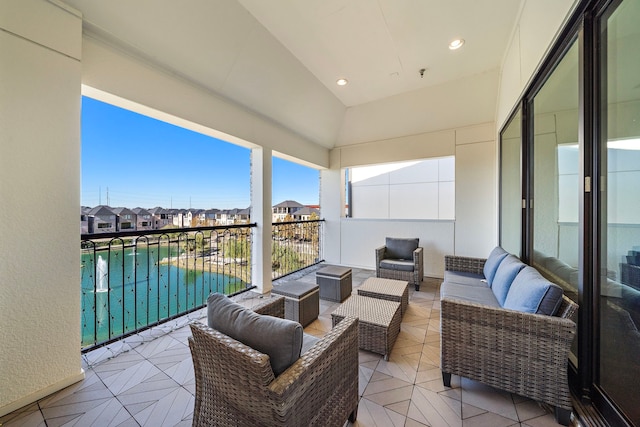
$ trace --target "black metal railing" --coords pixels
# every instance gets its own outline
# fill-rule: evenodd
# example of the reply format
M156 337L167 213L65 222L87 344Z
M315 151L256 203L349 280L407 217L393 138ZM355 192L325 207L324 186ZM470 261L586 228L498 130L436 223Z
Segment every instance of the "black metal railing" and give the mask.
M82 351L85 352L206 306L207 296L212 292L220 292L230 295L241 293L253 288L251 278L251 245L253 224L97 234L82 234L81 239L81 276L82 298L81 307Z
M276 279L303 269L323 261L322 246L322 227L325 220L308 220L306 221L298 221L278 222L272 224L272 279Z

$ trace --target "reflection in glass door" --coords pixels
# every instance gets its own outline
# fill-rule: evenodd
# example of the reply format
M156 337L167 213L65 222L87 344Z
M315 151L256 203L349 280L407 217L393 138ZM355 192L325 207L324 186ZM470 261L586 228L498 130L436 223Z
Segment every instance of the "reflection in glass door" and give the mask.
M533 252L531 256L532 265L547 278L562 287L565 295L578 303L578 288L580 245L580 221L579 196L580 192L579 109L579 61L578 42L574 41L533 99L533 121L534 125L533 144ZM577 367L577 340L575 338L570 357ZM577 316L573 320L577 322Z
M606 14L600 22L602 41L600 54L602 95L601 99L600 172L600 238L601 242L600 279L600 353L598 385L633 425L640 425L640 166L640 25L640 0L624 0Z
M521 229L522 201L521 164L521 147L522 143L521 128L521 113L519 109L502 132L500 138L501 142L500 149L500 245L508 252L521 257Z

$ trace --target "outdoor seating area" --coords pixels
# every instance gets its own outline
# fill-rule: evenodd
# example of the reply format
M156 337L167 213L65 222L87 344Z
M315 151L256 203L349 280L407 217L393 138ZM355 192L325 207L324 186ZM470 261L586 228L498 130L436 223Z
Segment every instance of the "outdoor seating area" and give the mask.
M355 426L556 426L551 407L525 397L500 390L470 379L453 376L450 388L443 386L440 367L440 279L425 278L420 292L408 287L408 305L402 315L399 333L386 361L383 355L365 350L358 350L358 410ZM86 354L82 357L86 379L20 410L0 418L3 427L21 425L60 425L74 422L78 425L192 426L196 391L195 375L188 340L192 335L190 324L194 322L206 324L206 308L192 314ZM319 299L319 316L304 329L304 333L319 338L325 337L332 329L332 315L341 303ZM260 307L264 302L278 299L249 292L232 299L247 308ZM292 280L315 285L318 266L274 283L275 287ZM375 271L352 268L354 296L369 278L375 278Z
M420 291L420 286L424 276L424 248L419 247L419 238L406 238L386 237L384 246L379 247L375 249L376 263L376 277L408 281L410 284L414 285L416 291Z

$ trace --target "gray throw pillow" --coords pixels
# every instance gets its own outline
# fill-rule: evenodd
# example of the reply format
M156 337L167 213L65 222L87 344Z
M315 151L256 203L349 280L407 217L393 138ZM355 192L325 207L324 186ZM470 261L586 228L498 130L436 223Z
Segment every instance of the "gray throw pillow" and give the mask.
M300 357L303 339L303 328L298 322L265 315L258 314L234 302L223 294L213 293L207 299L207 312L208 326L262 353L267 354L270 358L270 363L275 376L280 375Z
M513 255L509 254L499 265L492 283L491 288L501 306L503 306L508 292L511 285L516 276L526 265Z
M483 268L483 272L488 285L491 286L496 273L497 269L500 264L508 254L504 249L497 245L491 252L486 260Z
M561 287L547 280L533 267L525 267L516 277L513 281L509 290L504 304L504 308L515 310L528 313L534 313L548 315L554 315L560 306L562 301L563 291Z
M413 260L413 252L418 248L419 240L418 238L393 238L387 237L385 243L386 248L385 253L385 258L396 259L400 259Z

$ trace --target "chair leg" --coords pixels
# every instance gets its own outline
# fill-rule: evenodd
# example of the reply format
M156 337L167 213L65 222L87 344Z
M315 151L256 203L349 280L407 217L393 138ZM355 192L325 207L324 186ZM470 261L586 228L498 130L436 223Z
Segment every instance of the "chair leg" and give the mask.
M555 407L554 410L554 414L557 422L562 425L567 426L570 424L571 418L571 410L563 409L565 408Z
M415 290L418 291L420 290L420 285L418 284L415 285Z
M443 371L442 373L443 381L444 386L449 387L451 387L451 373L447 373Z
M351 413L348 418L349 422L354 423L356 422L358 409L358 405L356 403L356 406L354 410Z

